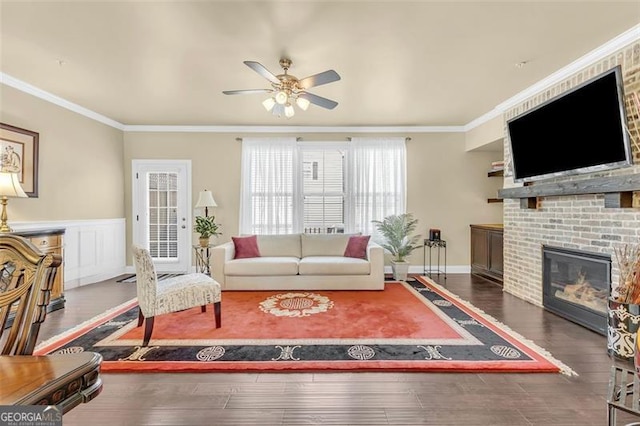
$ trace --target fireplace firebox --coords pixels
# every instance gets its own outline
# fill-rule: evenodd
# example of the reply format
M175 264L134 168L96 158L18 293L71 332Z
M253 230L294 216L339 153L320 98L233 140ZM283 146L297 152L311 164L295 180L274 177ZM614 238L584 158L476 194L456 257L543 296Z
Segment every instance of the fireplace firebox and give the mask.
M611 256L603 254L548 246L544 245L543 250L543 305L545 309L592 330L606 336L607 324L607 303L610 292L611 282Z

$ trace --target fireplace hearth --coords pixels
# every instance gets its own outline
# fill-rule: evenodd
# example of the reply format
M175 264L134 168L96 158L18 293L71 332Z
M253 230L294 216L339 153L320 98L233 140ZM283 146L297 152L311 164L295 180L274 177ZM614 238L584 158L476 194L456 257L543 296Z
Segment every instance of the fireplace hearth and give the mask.
M607 325L607 301L610 293L611 277L611 256L598 253L555 247L544 245L543 250L543 305L546 309L571 321L575 322L600 334L606 335Z

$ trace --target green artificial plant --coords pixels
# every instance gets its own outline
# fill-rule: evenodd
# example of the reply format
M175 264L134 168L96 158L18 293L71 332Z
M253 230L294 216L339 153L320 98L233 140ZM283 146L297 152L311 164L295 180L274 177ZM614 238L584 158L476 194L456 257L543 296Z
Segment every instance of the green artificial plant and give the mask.
M371 222L375 224L377 229L384 238L386 242L380 245L391 253L395 262L405 262L407 257L416 249L421 246L417 244L421 235L410 235L415 231L418 222L411 213L405 213L397 215L390 215L386 217L381 221L375 220Z
M195 232L199 233L201 238L208 238L212 236L217 236L222 234L219 231L220 225L215 222L215 216L195 216L195 224L194 228Z

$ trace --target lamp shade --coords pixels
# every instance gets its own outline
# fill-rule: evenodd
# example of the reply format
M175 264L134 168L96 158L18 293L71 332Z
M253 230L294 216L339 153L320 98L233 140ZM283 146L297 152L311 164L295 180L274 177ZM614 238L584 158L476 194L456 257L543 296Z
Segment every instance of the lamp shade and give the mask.
M19 181L18 174L16 173L4 172L0 172L0 196L25 198L28 197L22 188Z
M212 195L211 191L207 190L202 190L204 191L200 191L198 200L195 207L200 208L217 207L217 205Z

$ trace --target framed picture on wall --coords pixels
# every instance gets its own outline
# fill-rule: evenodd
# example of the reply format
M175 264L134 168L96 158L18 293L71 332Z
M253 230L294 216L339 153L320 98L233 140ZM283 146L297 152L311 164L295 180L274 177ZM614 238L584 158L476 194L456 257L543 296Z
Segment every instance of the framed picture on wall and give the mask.
M0 171L7 172L14 172L18 174L21 185L26 194L32 198L38 198L38 155L39 133L2 123L0 123Z

